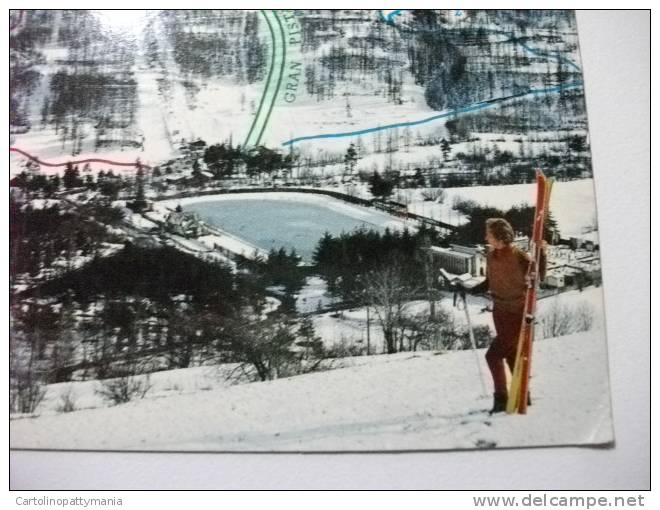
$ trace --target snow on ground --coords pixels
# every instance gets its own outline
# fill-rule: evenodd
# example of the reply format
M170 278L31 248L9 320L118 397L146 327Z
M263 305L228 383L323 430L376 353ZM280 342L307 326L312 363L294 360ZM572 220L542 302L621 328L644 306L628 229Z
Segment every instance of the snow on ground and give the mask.
M324 279L318 276L310 276L305 279L305 285L296 296L296 308L297 312L302 314L316 311L320 308L324 308L340 300L327 295L327 285Z
M135 227L139 229L147 230L151 230L158 229L158 225L155 223L145 218L139 214L131 214L129 218L129 222Z
M197 239L199 241L209 248L212 249L219 247L231 253L240 255L250 259L256 254L262 256L268 256L268 252L257 247L226 232L218 230L216 226L215 230L217 230L222 233L202 236Z
M330 312L314 315L313 320L316 333L321 337L326 347L341 345L358 345L366 348L367 336L367 311L365 306L340 312ZM538 300L536 316L540 319L537 328L537 338L542 338L542 319L555 310L576 310L582 307L588 307L593 315L593 328L605 332L604 307L602 289L598 287L587 287L583 291L573 290L546 297ZM495 331L491 313L485 309L490 304L486 297L469 295L468 300L468 309L473 327L488 326L494 336ZM452 293L442 292L442 299L437 303L436 307L451 313L456 328L467 328L467 322L465 311L452 305ZM382 330L379 325L376 312L372 306L370 310L370 352L380 353L384 351L384 340ZM404 315L429 314L429 305L427 301L413 301L405 305Z
M32 199L29 204L32 209L37 210L50 208L56 205L60 205L62 201L55 199Z
M445 188L446 196L443 203L425 202L421 197L422 190L410 190L411 202L408 207L409 211L453 224L458 225L466 222L466 218L451 208L455 199L460 198L474 201L483 206L490 206L504 210L522 203L532 206L535 202L535 184L518 184L514 185L461 187L457 188ZM596 205L593 179L584 179L580 180L554 182L549 209L557 222L562 237L566 238L584 233L585 229L593 228L596 221Z
M346 451L454 449L607 443L613 441L605 343L601 332L594 331L536 343L531 387L533 402L527 415L488 415L485 411L490 405L490 398L482 393L473 354L467 351L436 355L432 351L368 357L363 365L271 381L225 387L170 396L151 397L110 408L84 410L56 415L14 419L10 423L10 443L12 448L225 451ZM482 370L486 373L485 361L481 355Z
M170 238L178 245L187 250L194 252L207 252L211 250L206 244L202 243L195 239L189 239L181 236L170 234Z

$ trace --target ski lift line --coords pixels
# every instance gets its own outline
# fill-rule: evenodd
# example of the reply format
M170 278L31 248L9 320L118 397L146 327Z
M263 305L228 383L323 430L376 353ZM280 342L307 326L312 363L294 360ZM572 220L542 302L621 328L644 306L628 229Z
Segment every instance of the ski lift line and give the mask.
M79 160L72 160L61 163L50 163L42 160L35 156L16 147L10 147L9 151L17 153L43 166L50 167L63 167L69 164L76 165L88 163L102 163L121 167L125 167L150 169L150 166L142 163L138 160L133 162L120 162L104 159L94 158Z
M279 27L279 31L282 39L280 45L282 53L279 76L271 104L265 118L259 134L254 145L259 145L260 142L270 118L273 109L279 95L279 92L284 74L286 61L286 38L282 24L276 10L273 10L272 13ZM273 41L275 41L275 37L273 37Z
M544 95L582 87L583 83L580 81L570 83L543 89L531 90L505 97L486 100L470 105L447 111L421 120L405 122L348 132L332 133L304 136L291 139L282 143L281 146L287 146L299 142L317 139L352 137L379 131L398 128L416 126L444 118L467 113L491 107L502 102L527 96L531 96Z
M271 78L275 64L276 43L275 39L275 35L269 19L264 9L260 11L267 24L271 35L271 62L266 80L266 84L256 113L249 131L245 141L244 146L247 146L249 142L255 127L259 120L263 106L271 84Z

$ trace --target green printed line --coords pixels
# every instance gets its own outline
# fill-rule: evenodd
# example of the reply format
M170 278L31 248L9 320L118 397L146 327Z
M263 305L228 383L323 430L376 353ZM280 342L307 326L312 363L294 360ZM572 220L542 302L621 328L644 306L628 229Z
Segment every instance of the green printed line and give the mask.
M275 55L276 51L275 44L275 35L269 19L264 10L259 11L266 21L271 34L271 64L269 69L265 87L262 96L260 103L245 141L244 146L247 146L254 129L260 118L262 108L269 90L272 73L275 66Z
M280 72L277 83L275 93L264 121L259 136L258 136L254 145L258 145L263 135L276 101L278 97L285 69L286 57L286 38L281 21L277 14L277 11L273 10L272 13L279 26L280 34L282 38L281 44L282 54L282 59L280 67ZM273 34L273 41L275 41L275 37Z

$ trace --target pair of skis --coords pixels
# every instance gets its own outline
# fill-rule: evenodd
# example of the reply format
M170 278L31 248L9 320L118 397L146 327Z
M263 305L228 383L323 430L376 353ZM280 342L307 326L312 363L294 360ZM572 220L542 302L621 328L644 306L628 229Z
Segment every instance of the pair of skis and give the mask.
M536 310L540 263L543 249L543 232L553 180L548 178L538 169L536 173L537 193L532 235L530 242L530 252L532 259L527 271L526 279L528 287L526 291L524 310L521 328L518 343L515 363L509 390L506 412L510 413L526 414L528 403L529 381L531 364L532 344L534 333L534 322Z

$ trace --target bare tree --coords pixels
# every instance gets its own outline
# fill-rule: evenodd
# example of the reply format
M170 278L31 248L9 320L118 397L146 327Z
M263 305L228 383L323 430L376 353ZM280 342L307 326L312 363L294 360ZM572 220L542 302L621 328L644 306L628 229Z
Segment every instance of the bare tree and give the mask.
M593 325L594 317L594 312L592 306L586 302L582 302L574 309L574 317L575 327L577 332L582 331L587 331L591 329Z
M61 382L67 382L71 380L72 372L69 367L75 363L77 350L82 343L82 336L79 332L71 303L66 302L61 305L58 328L56 336L52 342L49 380L56 383Z
M441 204L445 201L446 193L444 189L437 187L439 188L431 188L421 191L422 198L426 201L433 201Z
M292 326L282 317L263 317L253 313L251 318L244 318L226 321L219 334L218 349L222 357L228 361L239 363L237 370L242 371L245 376L255 372L258 380L265 381L293 375L300 372L301 359L304 355L304 351L296 351L293 346L297 336L292 330Z
M46 390L40 377L39 364L35 347L31 342L21 341L19 332L11 331L10 336L10 413L33 413L45 396Z
M400 326L407 307L407 302L415 292L404 279L400 265L396 263L392 264L367 274L366 283L367 295L376 315L377 320L383 332L387 353L394 353L403 350L403 343L404 339L401 333Z
M112 372L113 377L100 381L100 385L96 390L97 393L115 405L128 402L137 398L143 399L152 386L149 373L140 373L142 372L148 372L136 362L126 362L125 364L113 368Z
M57 412L63 413L72 412L76 410L76 398L74 390L72 385L68 385L66 389L60 394L60 402L57 408Z
M571 307L554 299L552 303L544 311L539 317L542 328L543 338L552 338L589 330L593 325L593 321L594 315L592 307L587 303L583 301L576 306Z
M565 305L554 299L550 306L540 316L544 338L552 338L569 334L572 329L572 320L570 312Z
M207 333L212 322L212 318L202 313L196 312L186 307L177 305L170 307L165 340L166 357L169 368L188 368L195 362L205 358L207 348L210 343Z
M441 335L443 328L443 322L439 321L437 316L431 316L423 313L410 316L405 316L401 319L400 324L401 333L407 341L407 350L412 351L417 351L418 349L427 350L436 350L438 347L438 341Z
M21 413L33 413L46 394L45 384L49 361L48 352L56 336L57 326L57 316L48 305L42 306L31 303L24 307L13 309L10 318L10 412Z

